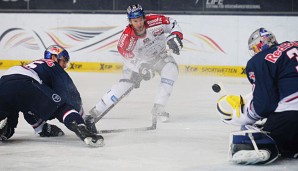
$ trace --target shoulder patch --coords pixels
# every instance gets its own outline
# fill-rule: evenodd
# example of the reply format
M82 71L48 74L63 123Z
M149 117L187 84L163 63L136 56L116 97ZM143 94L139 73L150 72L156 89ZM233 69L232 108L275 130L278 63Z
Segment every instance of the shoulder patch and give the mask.
M170 23L169 18L162 15L152 15L154 14L146 16L146 22L149 27L151 27L162 24L168 24Z

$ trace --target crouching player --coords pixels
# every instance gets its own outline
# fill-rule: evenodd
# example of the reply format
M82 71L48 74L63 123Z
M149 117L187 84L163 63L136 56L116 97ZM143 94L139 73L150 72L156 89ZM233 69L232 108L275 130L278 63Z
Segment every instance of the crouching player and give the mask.
M24 66L15 66L8 69L0 79L0 140L4 141L12 137L14 133L18 123L19 112L21 111L24 115L25 120L34 127L37 132L38 127L43 130L45 121L56 118L70 130L74 132L77 136L87 144L91 146L104 146L102 135L95 134L88 130L82 117L82 106L80 98L76 88L71 79L64 69L69 61L69 56L67 51L61 47L57 46L51 46L45 50L45 59L36 60ZM60 132L60 128L56 127L55 128ZM52 134L52 131L47 132Z
M248 44L252 57L248 62L246 68L246 73L249 81L252 85L252 93L243 98L238 95L226 95L219 99L217 104L217 108L223 122L232 125L237 125L241 126L242 130L237 132L231 133L230 150L231 161L240 164L267 164L272 162L280 156L283 157L298 158L298 69L298 42L285 42L278 44L273 33L263 28L260 28L253 32L248 41ZM261 120L266 120L259 129L254 126Z

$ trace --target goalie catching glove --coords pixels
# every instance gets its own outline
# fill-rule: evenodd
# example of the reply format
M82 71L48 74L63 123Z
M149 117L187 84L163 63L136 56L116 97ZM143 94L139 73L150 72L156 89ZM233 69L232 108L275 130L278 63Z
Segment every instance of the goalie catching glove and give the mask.
M174 54L180 55L180 50L182 49L183 45L180 37L176 34L170 34L167 38L167 44Z
M230 125L238 125L236 126L249 125L253 124L257 121L261 118L256 117L258 116L252 112L249 107L252 99L252 95L246 96L245 100L241 97L243 96L235 95L225 95L218 100L217 105L217 110L223 122Z
M143 80L147 81L154 77L155 76L155 72L150 64L146 63L142 63L139 69L139 74L142 76Z

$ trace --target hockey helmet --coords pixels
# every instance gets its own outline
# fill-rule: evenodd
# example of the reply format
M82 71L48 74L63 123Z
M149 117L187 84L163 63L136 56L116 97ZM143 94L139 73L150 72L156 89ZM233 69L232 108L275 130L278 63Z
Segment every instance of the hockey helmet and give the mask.
M267 30L264 28L259 28L253 32L249 38L248 43L249 52L251 56L253 56L260 52L269 48L272 46L277 44L276 38L272 32Z
M145 16L144 10L143 9L141 5L140 4L136 4L134 5L130 5L127 9L127 13L128 19L132 19L137 18L144 16Z
M58 60L62 59L63 56L66 61L67 62L68 62L70 58L68 52L62 47L58 45L52 45L50 46L45 50L44 55L44 59L51 59L51 56L54 55L55 55Z

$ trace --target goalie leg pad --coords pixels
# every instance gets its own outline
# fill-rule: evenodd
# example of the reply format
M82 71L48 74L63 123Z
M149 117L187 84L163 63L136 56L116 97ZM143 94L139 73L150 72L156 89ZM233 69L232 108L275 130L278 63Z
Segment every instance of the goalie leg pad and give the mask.
M256 164L260 162L264 162L268 160L270 157L270 152L266 150L259 150L259 152L257 152L254 150L241 150L237 152L236 152L232 157L231 161L238 164L242 164L246 165L251 164Z
M280 155L279 151L275 142L267 133L261 131L255 130L247 130L243 131L240 131L231 133L230 140L230 161L239 164L268 164L276 160Z

